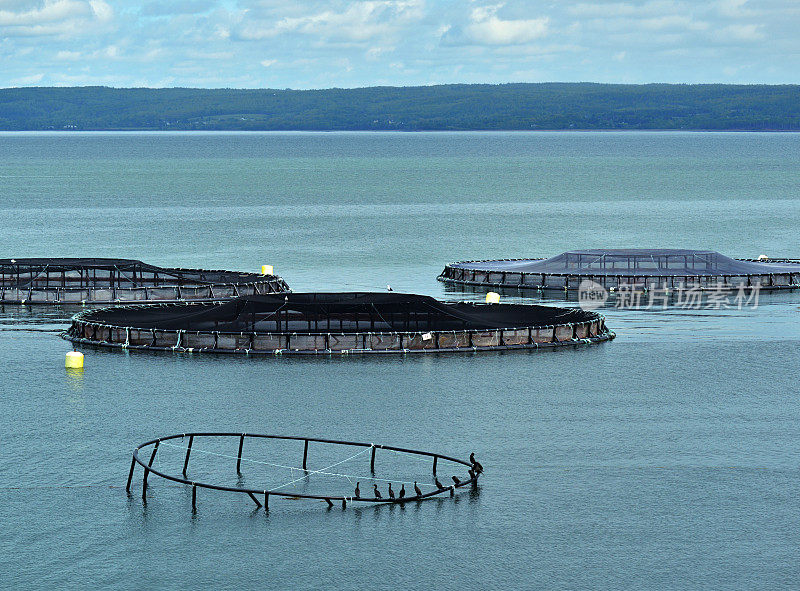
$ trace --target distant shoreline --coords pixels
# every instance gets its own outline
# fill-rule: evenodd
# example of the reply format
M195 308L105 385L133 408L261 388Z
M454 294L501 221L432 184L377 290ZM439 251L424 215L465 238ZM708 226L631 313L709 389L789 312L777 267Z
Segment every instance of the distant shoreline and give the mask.
M690 131L705 132L800 131L800 85L676 85L668 84L622 85L586 83L540 83L491 85L473 84L409 87L381 87L315 90L242 90L228 89L69 87L0 89L0 131L329 131L404 131L577 131Z

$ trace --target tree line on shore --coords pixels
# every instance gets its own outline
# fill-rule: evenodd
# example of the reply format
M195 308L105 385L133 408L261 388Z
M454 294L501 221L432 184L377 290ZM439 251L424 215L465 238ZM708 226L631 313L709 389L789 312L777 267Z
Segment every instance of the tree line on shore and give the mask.
M646 130L800 130L800 85L681 85L665 84L625 85L586 83L539 83L531 84L466 84L408 87L378 87L318 90L65 87L0 88L0 130L392 130L396 131L493 130Z

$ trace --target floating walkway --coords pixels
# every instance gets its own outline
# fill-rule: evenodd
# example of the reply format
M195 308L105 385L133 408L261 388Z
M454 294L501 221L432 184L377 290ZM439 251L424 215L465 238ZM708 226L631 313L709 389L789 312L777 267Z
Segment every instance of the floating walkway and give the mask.
M241 296L284 292L290 288L280 276L215 270L163 268L128 259L80 258L26 258L22 259L0 259L0 304L105 304L131 302L146 302L221 301Z
M734 259L713 251L670 249L598 249L565 252L548 259L512 259L457 262L446 266L438 279L446 284L545 290L552 289L566 291L579 290L582 282L591 281L611 291L624 288L680 290L736 290L744 288L767 290L800 288L800 260L786 259Z
M612 339L615 335L606 327L604 317L593 311L532 305L506 304L444 303L427 296L393 293L293 293L244 297L220 304L196 304L119 307L85 311L73 317L71 327L62 335L73 343L136 350L254 354L429 353L551 348L568 345L595 343Z

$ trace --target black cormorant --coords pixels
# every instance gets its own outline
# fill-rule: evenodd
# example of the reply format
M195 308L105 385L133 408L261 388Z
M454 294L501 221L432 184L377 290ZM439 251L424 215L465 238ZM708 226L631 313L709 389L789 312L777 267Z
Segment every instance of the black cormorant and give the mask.
M479 474L483 472L483 467L475 458L474 452L470 454L470 461L477 474Z

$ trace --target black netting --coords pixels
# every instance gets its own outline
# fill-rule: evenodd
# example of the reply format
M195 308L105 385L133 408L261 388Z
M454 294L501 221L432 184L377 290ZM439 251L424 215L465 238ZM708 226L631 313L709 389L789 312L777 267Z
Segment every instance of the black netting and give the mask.
M138 260L126 259L92 258L21 258L17 259L0 259L0 286L7 288L93 286L112 286L122 288L131 288L143 286L174 285L204 285L245 283L257 280L264 280L264 276L254 273L218 270L167 268L151 265Z
M83 316L82 321L149 329L235 332L239 331L308 333L331 332L389 332L473 330L537 326L587 321L597 318L596 314L577 309L567 309L530 305L479 305L467 303L446 304L427 296L393 293L292 293L243 297L221 304L195 304L187 306L168 306L149 308L123 308L99 310Z
M717 276L722 275L753 275L777 273L796 273L800 268L798 264L783 262L750 261L734 259L713 251L674 249L590 249L566 252L547 259L480 261L454 263L448 267L475 270L553 274L676 276L699 275Z

